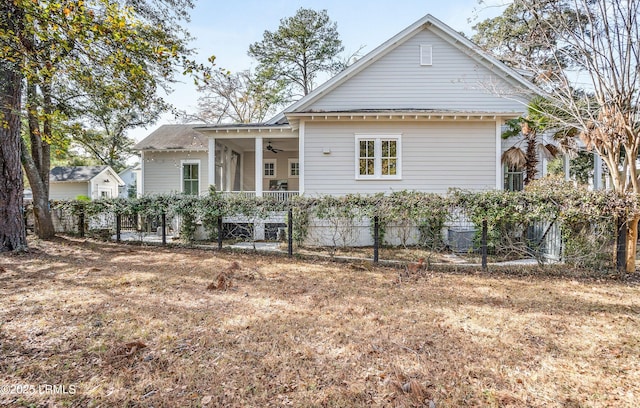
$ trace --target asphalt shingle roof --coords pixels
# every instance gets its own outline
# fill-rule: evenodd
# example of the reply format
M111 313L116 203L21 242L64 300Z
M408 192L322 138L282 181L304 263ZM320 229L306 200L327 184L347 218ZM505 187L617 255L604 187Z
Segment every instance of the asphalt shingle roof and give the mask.
M208 150L208 141L205 136L193 129L194 125L162 125L148 136L134 146L134 150L181 150L204 151Z
M76 182L89 181L103 171L109 166L80 166L68 167L58 166L51 169L50 174L50 182Z

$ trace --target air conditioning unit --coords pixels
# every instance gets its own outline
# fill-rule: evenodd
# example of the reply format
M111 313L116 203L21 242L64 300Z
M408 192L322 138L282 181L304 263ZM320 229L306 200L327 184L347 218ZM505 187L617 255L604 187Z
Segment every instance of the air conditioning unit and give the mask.
M474 250L474 239L476 232L474 229L464 228L448 228L448 244L451 249L456 252L468 252Z

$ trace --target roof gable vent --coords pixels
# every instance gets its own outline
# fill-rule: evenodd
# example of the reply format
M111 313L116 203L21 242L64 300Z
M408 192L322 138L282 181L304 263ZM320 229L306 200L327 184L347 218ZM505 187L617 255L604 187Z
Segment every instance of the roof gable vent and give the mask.
M420 47L420 65L423 66L431 66L432 64L432 45L430 44L421 44Z

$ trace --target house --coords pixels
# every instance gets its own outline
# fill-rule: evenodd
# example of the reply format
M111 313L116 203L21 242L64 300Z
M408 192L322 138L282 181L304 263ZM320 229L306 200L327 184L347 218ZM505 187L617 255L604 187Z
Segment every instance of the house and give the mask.
M164 125L135 146L142 154L142 186L144 193L181 192L191 194L204 194L211 185L219 191L260 196L274 195L282 199L299 194L310 195L387 192L405 190L444 193L451 187L472 190L502 189L504 185L504 170L500 160L503 149L501 135L504 122L525 113L528 99L538 90L521 75L482 51L471 42L431 15L426 15L363 57L355 63L267 122L255 124L190 125Z
M206 170L208 166L208 140L204 135L194 130L192 125L163 125L133 147L141 152L141 178L140 189L145 194L157 194L175 192L181 192L199 194L206 192L209 184Z
M33 194L32 189L28 188L25 188L23 191L23 202L26 203L31 203L33 200Z
M50 200L66 200L75 199L83 196L91 199L106 198L113 198L118 197L119 191L119 187L126 184L110 166L83 166L65 167L59 166L51 169L50 174Z
M124 198L133 198L138 197L142 195L141 176L141 164L136 164L136 165L129 167L117 174L123 180L124 184L120 189L119 193L119 197Z

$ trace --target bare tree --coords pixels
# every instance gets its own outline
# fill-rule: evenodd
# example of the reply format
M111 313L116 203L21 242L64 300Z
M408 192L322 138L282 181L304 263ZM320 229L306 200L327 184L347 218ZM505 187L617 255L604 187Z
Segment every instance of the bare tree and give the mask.
M281 81L265 81L259 76L248 70L232 73L227 71L211 69L211 74L204 78L198 90L203 95L198 98L198 112L194 114L185 114L185 119L191 121L199 121L212 124L216 124L228 122L235 123L247 123L262 122L269 114L274 114L276 109L282 106L285 100L285 84Z
M640 193L640 183L636 163L640 146L640 28L640 0L517 0L513 3L523 9L538 28L536 39L538 46L546 49L544 65L533 59L524 57L518 65L533 72L540 86L548 92L550 103L543 112L549 117L551 126L578 135L588 148L596 152L603 160L609 169L613 189L618 192ZM634 271L636 249L638 217L630 217L627 239L627 271Z

